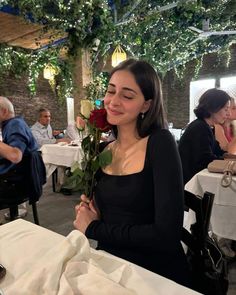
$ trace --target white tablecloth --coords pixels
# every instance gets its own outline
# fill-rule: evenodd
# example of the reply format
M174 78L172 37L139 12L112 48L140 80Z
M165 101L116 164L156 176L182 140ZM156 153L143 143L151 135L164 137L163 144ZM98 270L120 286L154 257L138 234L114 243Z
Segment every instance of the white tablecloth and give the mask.
M230 239L236 240L236 177L233 177L232 183L229 187L225 188L221 186L220 182L223 174L217 173L210 173L206 168L195 175L185 186L186 190L198 195L202 196L205 191L211 192L215 194L215 197L212 212L211 220L211 224L213 232L219 236Z
M81 159L83 154L80 144L79 146L71 146L67 144L59 143L57 144L46 144L41 147L41 149L43 160L45 164L47 173L47 177L49 177L58 166L70 167L72 166L74 162L78 161L78 163Z
M0 262L7 268L7 274L3 281L1 281L0 286L5 295L73 295L79 294L94 295L136 295L193 295L198 293L175 283L167 279L105 252L91 249L85 236L78 231L72 231L66 238L60 235L31 223L23 220L16 220L0 227Z

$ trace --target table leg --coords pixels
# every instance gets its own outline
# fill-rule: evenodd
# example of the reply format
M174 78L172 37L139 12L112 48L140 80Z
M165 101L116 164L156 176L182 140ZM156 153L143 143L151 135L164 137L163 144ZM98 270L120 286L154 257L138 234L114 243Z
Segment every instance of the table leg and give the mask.
M55 169L52 174L52 180L53 192L56 192L56 185L58 181L58 171L59 170Z

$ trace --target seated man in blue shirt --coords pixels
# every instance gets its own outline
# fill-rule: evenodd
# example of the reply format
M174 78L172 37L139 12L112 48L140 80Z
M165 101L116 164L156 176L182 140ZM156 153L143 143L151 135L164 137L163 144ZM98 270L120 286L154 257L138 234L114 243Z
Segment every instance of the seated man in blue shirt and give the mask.
M2 130L2 141L0 141L0 205L8 198L10 197L11 193L7 184L5 180L6 176L12 173L17 164L21 162L24 156L38 150L38 145L32 134L32 133L29 127L23 119L23 118L15 116L14 108L11 102L7 98L0 96L0 122ZM21 175L19 175L19 184L20 180Z
M62 138L56 139L53 135L52 127L51 127L50 123L51 119L51 115L49 110L45 108L43 108L39 110L39 116L38 120L31 128L33 135L35 138L40 148L43 144L51 144L59 142L65 142L69 143L71 140L68 138Z

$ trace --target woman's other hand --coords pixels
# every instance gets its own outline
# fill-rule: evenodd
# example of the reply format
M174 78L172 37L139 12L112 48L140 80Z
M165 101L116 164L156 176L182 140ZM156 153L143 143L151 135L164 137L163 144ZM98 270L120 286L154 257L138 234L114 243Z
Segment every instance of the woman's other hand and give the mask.
M85 195L81 195L81 200L80 204L75 207L75 210L76 218L73 223L75 228L85 234L87 228L90 223L94 220L99 220L99 215L100 215L94 204L94 200L92 200L90 201Z

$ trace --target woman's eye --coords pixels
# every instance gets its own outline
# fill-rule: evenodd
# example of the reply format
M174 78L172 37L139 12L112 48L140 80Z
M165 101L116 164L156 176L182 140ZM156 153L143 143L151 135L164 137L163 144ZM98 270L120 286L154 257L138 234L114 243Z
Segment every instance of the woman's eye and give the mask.
M129 99L133 99L133 97L125 95L124 94L124 98Z
M108 90L107 89L107 93L110 94L114 94L115 92L116 91Z

